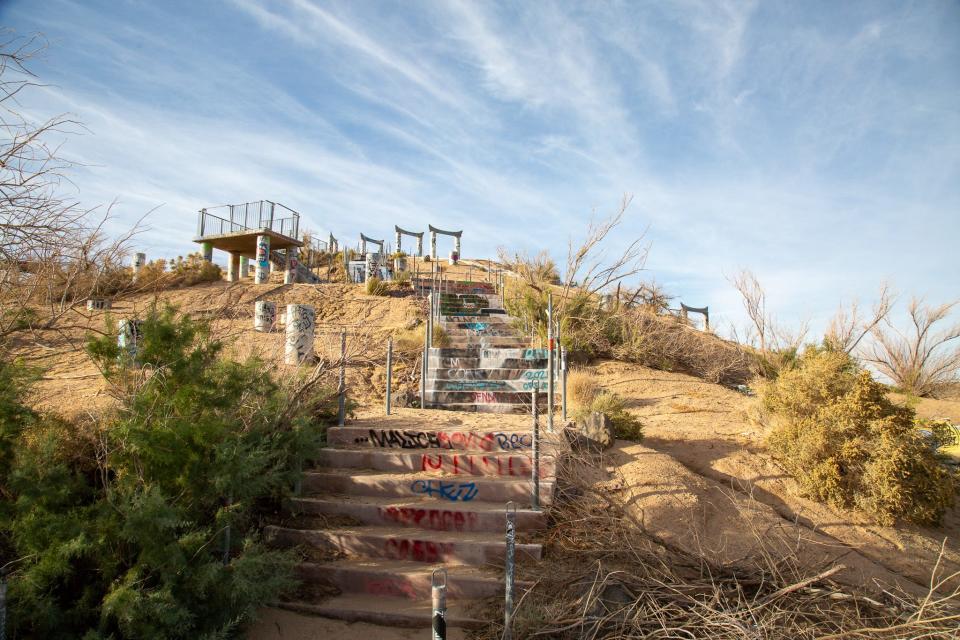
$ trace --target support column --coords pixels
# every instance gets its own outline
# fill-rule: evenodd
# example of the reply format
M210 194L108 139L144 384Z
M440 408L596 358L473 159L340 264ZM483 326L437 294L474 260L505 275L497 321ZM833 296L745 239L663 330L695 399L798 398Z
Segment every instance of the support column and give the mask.
M395 251L398 253L402 252L402 246L401 241L402 243L401 235L402 235L398 230L395 234L396 243L396 247Z
M289 304L286 309L285 363L289 365L298 365L313 357L315 322L315 311L313 305Z
M249 277L249 261L248 257L244 256L240 256L240 278L243 279Z
M259 332L271 332L275 326L276 320L276 303L269 301L262 300L255 303L254 329Z
M454 237L454 251L457 253L458 259L461 255L461 239L459 235Z
M436 240L436 233L431 231L431 236L430 240L431 246L431 259L435 261L437 259Z
M298 272L299 266L298 251L296 247L291 247L287 249L285 278L284 281L285 284L295 284L298 279Z
M134 280L136 280L139 275L141 270L146 263L146 257L145 253L139 252L135 254L135 258L133 266L133 270Z
M255 284L266 284L268 280L270 271L269 252L270 254L270 236L266 235L257 235L256 256L256 261Z
M229 256L227 280L230 282L237 282L240 278L241 258L239 254L230 251Z
M213 246L211 242L203 242L202 245L202 254L204 261L208 262L212 262L213 258Z
M423 257L423 238L421 233L417 238L417 257Z

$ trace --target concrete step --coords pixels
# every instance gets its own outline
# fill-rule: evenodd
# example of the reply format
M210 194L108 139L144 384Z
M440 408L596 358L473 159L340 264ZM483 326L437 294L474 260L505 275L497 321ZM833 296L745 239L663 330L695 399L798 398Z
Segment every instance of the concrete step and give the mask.
M395 449L443 449L461 451L504 451L527 450L532 447L530 430L511 431L434 430L428 429L421 430L356 427L329 427L326 436L328 445L338 447L361 447Z
M446 316L441 315L437 320L440 325L446 328L450 325L460 325L472 323L481 323L493 325L497 325L512 326L513 320L509 315L488 315L478 314L473 316L464 316L460 315Z
M425 403L425 409L434 409L477 413L500 414L524 414L530 412L530 408L529 403L509 402L428 402Z
M470 381L498 381L505 380L509 381L526 380L547 380L547 368L538 368L514 367L510 368L496 367L487 368L477 367L470 368L464 367L446 367L436 366L428 371L428 378L443 380Z
M425 477L421 474L400 474L348 469L332 469L319 471L309 471L304 474L303 489L305 494L325 494L330 493L414 499L427 497L452 503L479 500L490 502L502 502L513 501L522 506L529 506L532 490L531 480L527 478L508 478L453 476L437 476ZM545 505L552 504L555 485L553 478L543 478L540 483L541 503Z
M426 383L426 391L424 399L428 405L447 404L466 404L485 405L510 404L520 406L527 406L527 412L532 402L532 388L536 383L531 383L531 390L499 390L495 391L475 390L442 390L434 389L433 381L428 379ZM540 383L540 393L538 399L539 403L546 403L546 383Z
M477 345L469 347L430 347L428 355L432 358L476 358L498 362L512 360L529 361L533 362L546 361L548 357L547 349L525 348L508 348L486 347ZM503 367L508 365L499 365Z
M428 360L429 369L483 370L502 369L514 370L545 369L548 363L546 358L503 358L495 356L480 357L479 353L494 350L477 348L461 350L464 355L456 356L443 356L431 354Z
M281 608L300 613L353 622L365 622L392 628L430 628L432 619L432 607L429 600L411 602L406 599L369 595L346 594L327 599L320 603L294 602L286 602L279 604ZM468 611L476 606L469 602L459 601L452 601L447 604L445 623L448 628L459 629L481 629L488 625L488 621L473 617ZM447 633L448 640L466 637L462 635L454 636Z
M487 452L479 454L434 450L415 452L399 450L345 449L328 448L321 450L315 462L318 467L332 467L404 472L419 472L434 475L513 477L529 478L532 472L530 456L523 452ZM542 454L540 462L540 473L542 478L555 476L555 457Z
M425 390L430 392L524 392L528 394L535 389L546 392L547 388L547 379L543 370L530 370L531 376L524 376L517 379L472 379L468 380L458 379L447 379L428 371L428 375ZM545 377L540 377L541 372Z
M463 502L441 502L429 499L403 500L365 496L341 496L294 498L289 501L290 512L294 514L323 515L344 515L364 524L379 526L392 526L409 527L435 531L501 532L505 527L505 505L501 503L475 501ZM518 507L516 523L518 530L540 530L546 528L546 515L544 511Z
M369 558L384 558L429 563L463 564L479 566L503 562L505 546L504 533L470 532L444 532L394 527L341 527L326 529L298 529L274 526L264 528L267 542L280 547L308 546L322 551ZM518 543L515 548L518 561L523 559L539 561L542 557L542 548L540 544Z
M445 342L447 348L457 349L458 348L506 348L519 349L524 347L527 343L526 339L513 336L454 336L447 336Z
M301 563L297 568L298 577L305 582L331 587L343 593L355 593L381 597L392 597L410 600L429 599L432 593L432 572L441 566L409 561L387 560L344 559L327 563ZM447 599L478 599L500 596L505 592L502 570L464 565L455 565L447 568ZM515 585L520 589L529 588L533 583L519 582Z

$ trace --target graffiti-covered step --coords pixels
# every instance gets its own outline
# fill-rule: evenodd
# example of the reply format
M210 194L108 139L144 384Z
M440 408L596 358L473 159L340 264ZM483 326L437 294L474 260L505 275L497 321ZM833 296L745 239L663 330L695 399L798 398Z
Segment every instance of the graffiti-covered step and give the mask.
M309 471L304 474L303 489L306 494L324 494L328 493L415 499L420 498L429 498L450 502L469 502L475 500L504 503L512 500L521 506L528 506L531 500L532 484L529 478L510 478L451 476L435 476L425 477L421 474L412 473L402 474L350 469L327 469L320 471ZM544 478L540 484L540 500L543 505L552 504L555 484L553 478Z
M500 532L505 529L505 507L503 503L485 502L474 500L467 502L453 502L433 500L400 500L371 497L341 496L290 499L290 510L296 514L347 516L360 523L372 525L410 527L436 531L477 531ZM538 530L546 527L546 517L543 511L518 507L516 514L517 530Z
M511 368L491 367L487 368L475 367L441 367L437 366L428 371L428 376L433 379L444 380L470 381L479 380L483 381L492 380L515 380L519 379L532 380L547 380L547 370L543 368L523 368L519 367Z
M435 389L436 381L427 379L426 384L426 392L424 398L427 405L449 405L452 410L459 404L486 405L509 404L518 408L525 407L525 412L529 412L532 399L531 395L533 387L536 383L532 384L530 390L501 389L496 391L482 390L453 390ZM539 387L541 391L537 399L541 404L545 404L545 384L541 383Z
M463 476L530 477L532 470L529 454L519 452L487 452L480 454L428 450L423 452L399 450L345 449L323 448L315 461L318 466L329 466L403 472L420 472L428 474ZM540 477L555 476L555 460L553 456L542 455L540 463Z
M450 391L461 392L524 392L528 394L535 389L545 391L547 387L547 379L538 375L541 371L531 371L531 375L524 375L515 379L443 379L439 376L427 380L427 391L434 392Z
M424 408L431 409L442 409L456 411L495 414L504 414L527 413L530 411L530 403L528 399L523 402L457 402L445 401L437 402L427 401ZM541 399L538 404L542 407L545 407L546 401Z
M322 564L312 563L301 563L297 568L298 575L302 581L334 588L343 593L363 593L371 596L403 598L411 601L431 597L431 574L438 565L406 561L380 559L375 561L351 558ZM503 578L500 571L495 571L489 568L464 565L456 565L448 567L447 584L447 598L472 599L500 596L504 593ZM522 589L530 587L533 583L518 581L515 586Z
M419 562L479 565L502 562L504 558L505 541L503 533L471 532L444 532L396 527L342 527L326 529L298 529L274 526L269 526L264 530L269 543L284 547L308 546L321 551L368 558L384 558ZM541 544L517 543L516 548L517 559L540 560L542 556Z
M516 360L537 362L548 360L548 350L535 348L489 348L476 345L471 347L430 347L429 354L430 358L458 358L462 357L495 360Z
M532 446L532 437L529 430L478 431L467 430L393 429L381 427L357 427L348 426L329 428L326 435L328 445L339 448L347 446L388 449L440 449L462 451L506 451L529 450ZM546 446L547 442L541 441L542 445Z
M429 628L432 620L432 606L429 600L411 602L407 599L359 594L345 594L327 599L319 603L297 602L284 602L279 604L281 608L300 613L353 622L363 622L393 628ZM485 627L489 622L471 616L468 612L474 606L468 601L448 601L445 621L447 627L454 628L446 634L447 640L457 640L467 637L459 633L459 629L479 629Z
M544 369L547 365L547 359L531 359L488 357L480 357L476 352L471 355L453 356L439 356L431 353L428 362L428 377L433 375L435 370L447 369L466 370L496 370L503 369L524 371L530 369Z
M446 337L445 344L452 349L472 347L489 348L502 348L519 349L527 345L527 340L523 338L508 336L493 336L487 337L482 335L474 337L453 335Z

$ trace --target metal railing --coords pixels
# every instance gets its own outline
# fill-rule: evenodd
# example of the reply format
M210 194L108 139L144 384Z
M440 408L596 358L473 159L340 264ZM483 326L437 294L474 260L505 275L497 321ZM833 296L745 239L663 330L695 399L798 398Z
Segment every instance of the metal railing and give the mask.
M297 239L300 214L281 204L265 200L232 205L224 205L200 209L198 220L198 237L228 234L250 230L267 229L285 236Z

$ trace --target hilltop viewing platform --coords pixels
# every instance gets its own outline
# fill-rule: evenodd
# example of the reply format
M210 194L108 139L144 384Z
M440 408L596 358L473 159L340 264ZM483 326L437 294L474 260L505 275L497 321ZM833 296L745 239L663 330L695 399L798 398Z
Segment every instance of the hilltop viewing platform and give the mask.
M202 244L208 244L213 248L231 253L255 258L257 236L268 236L270 240L270 247L275 250L282 250L291 247L301 247L304 243L298 239L300 214L281 204L265 200L232 205L226 205L204 208L199 211L197 234L193 241Z

